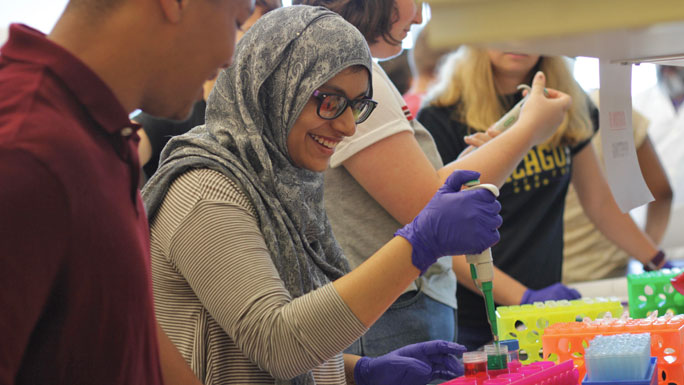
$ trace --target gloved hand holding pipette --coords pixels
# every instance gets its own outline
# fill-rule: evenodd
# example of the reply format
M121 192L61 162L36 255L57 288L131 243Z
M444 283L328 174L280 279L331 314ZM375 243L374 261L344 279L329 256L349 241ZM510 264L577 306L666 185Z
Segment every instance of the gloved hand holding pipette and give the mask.
M489 248L478 254L466 254L466 260L470 265L472 278L482 293L485 300L486 311L487 315L495 342L498 341L498 333L496 321L493 294L493 288L494 268L491 248ZM489 184L480 184L478 180L473 180L466 183L466 190L482 190L489 191L495 198L499 196L499 191L496 186Z
M501 206L493 195L485 189L479 189L468 191L459 191L466 182L479 178L479 173L473 171L457 170L450 175L432 199L413 221L397 231L395 235L401 236L410 242L413 248L412 255L412 262L422 273L439 258L444 256L479 253L499 241L498 227L503 223L499 213ZM445 207L449 206L462 208L458 210L449 210L448 216Z

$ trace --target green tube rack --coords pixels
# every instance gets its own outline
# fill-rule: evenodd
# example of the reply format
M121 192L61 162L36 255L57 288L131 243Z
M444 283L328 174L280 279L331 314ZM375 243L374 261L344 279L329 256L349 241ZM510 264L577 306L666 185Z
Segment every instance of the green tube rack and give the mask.
M587 317L593 320L607 316L620 317L624 310L620 301L616 298L584 298L570 301L566 300L538 302L530 304L515 306L498 306L496 312L499 340L512 339L518 339L520 347L519 353L521 363L526 364L543 360L542 339L544 329L553 324L564 322L580 321Z
M638 274L631 274L627 276L629 312L631 318L644 318L651 314L654 310L658 310L658 316L664 315L669 310L676 314L684 314L684 296L676 291L671 284L670 280L675 277L684 272L684 270L677 268L672 268Z

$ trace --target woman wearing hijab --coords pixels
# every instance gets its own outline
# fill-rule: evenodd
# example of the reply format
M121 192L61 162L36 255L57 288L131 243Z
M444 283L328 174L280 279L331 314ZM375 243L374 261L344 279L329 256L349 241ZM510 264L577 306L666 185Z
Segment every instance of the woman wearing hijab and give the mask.
M410 223L455 169L476 170L482 174L481 182L502 185L508 176L533 145L544 141L562 121L564 112L570 104L570 96L550 89L548 98L543 95L544 78L540 77L533 83L533 90L517 123L486 146L467 157L444 164L432 136L410 113L402 96L379 65L374 62L372 78L374 95L379 104L371 117L357 127L356 133L342 141L331 158L330 169L325 173L326 207L334 233L353 267L363 263L372 252L391 239L397 228ZM452 258L442 258L412 284L362 338L347 349L348 353L372 356L381 355L404 345L438 339L455 340L458 334L457 323L456 279L451 263L465 263L464 256L456 255ZM293 0L294 3L323 6L341 15L364 34L372 55L379 60L385 60L402 52L402 42L411 26L422 22L421 2L413 0Z
M162 164L143 192L151 224L152 271L156 309L159 322L204 384L251 383L340 384L352 379L358 384L423 384L437 378L451 378L462 370L450 355L462 352L461 347L446 340L410 345L377 358L342 355L341 351L361 335L413 280L442 255L481 251L498 240L499 205L490 193L483 190L459 191L462 184L480 175L466 170L453 174L417 218L361 266L351 271L332 233L323 205L323 175L337 142L354 133L356 124L368 118L374 106L370 84L371 57L361 33L337 15L322 8L299 6L273 11L258 21L238 44L234 64L221 74L208 101L206 124L170 141L162 154Z

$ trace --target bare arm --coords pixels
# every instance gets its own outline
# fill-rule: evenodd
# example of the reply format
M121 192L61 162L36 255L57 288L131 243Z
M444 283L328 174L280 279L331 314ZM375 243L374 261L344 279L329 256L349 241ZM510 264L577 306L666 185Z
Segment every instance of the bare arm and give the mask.
M495 302L506 306L515 305L519 305L522 299L523 295L527 289L523 284L496 267L494 267L493 293ZM473 292L481 296L482 292L475 286L470 274L470 267L463 256L454 256L452 260L453 269L457 277L457 281L462 285L466 287Z
M476 151L437 170L431 164L411 132L403 131L382 140L362 150L347 160L343 164L356 181L398 221L403 224L409 223L425 205L452 172L458 169L467 169L481 172L481 182L494 184L501 186L532 146L532 137L525 134L524 130L509 129L488 142Z
M395 237L372 256L354 270L333 282L335 288L341 297L360 321L367 327L373 324L399 296L410 283L417 278L420 272L411 262L412 247L408 241L401 237Z
M622 213L616 203L600 168L592 145L588 145L573 157L572 182L585 213L601 232L611 241L643 263L647 263L659 251L651 239L638 228L629 214Z
M164 383L167 385L191 385L189 384L201 385L200 381L194 374L181 355L160 326L157 323L157 333L159 349L160 361Z
M453 171L459 169L475 170L481 173L481 181L501 186L516 166L533 145L541 142L551 135L562 119L564 112L570 104L570 97L557 91L549 90L550 98L543 96L543 83L538 83L533 94L523 108L523 112L515 125L467 156L457 160L438 170L434 168L420 148L413 134L405 131L390 136L360 151L345 161L343 165L361 186L396 219L403 224L410 222L425 205Z
M454 169L468 169L480 172L482 175L480 179L482 183L490 183L501 187L522 159L536 143L534 136L529 132L532 130L522 126L515 126L510 129L499 134L491 140L483 144L475 151L473 151L454 161L439 170L441 176L446 178Z
M668 226L672 201L673 193L665 172L653 145L647 135L642 144L637 150L637 154L641 170L647 185L656 200L649 203L647 207L647 219L645 229L646 234L658 245L661 241Z

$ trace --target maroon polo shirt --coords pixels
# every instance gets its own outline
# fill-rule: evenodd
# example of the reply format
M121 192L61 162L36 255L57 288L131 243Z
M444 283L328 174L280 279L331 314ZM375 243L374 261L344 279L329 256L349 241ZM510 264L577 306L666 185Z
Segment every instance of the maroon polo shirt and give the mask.
M126 112L107 85L81 61L37 31L21 25L11 25L9 41L0 51L0 384L162 384L151 290L147 222L137 187L139 168L134 130Z

